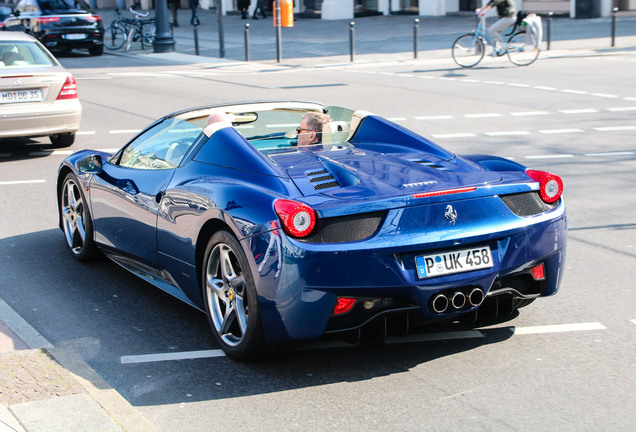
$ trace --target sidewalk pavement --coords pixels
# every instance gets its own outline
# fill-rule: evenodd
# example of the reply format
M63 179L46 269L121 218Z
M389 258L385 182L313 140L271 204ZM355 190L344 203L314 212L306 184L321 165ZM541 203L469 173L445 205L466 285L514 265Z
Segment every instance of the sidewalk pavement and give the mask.
M201 60L194 62L203 63L208 59L241 61L245 61L249 50L249 63L272 64L289 67L305 67L345 63L356 64L366 62L414 60L414 41L417 40L417 62L452 60L450 49L454 40L460 35L473 31L477 22L473 14L463 13L439 17L418 17L410 15L377 16L360 18L353 20L325 20L297 17L292 28L281 28L281 62L278 61L277 37L272 18L242 20L238 15L225 15L222 20L222 35L219 31L219 20L215 10L197 10L200 25L195 28ZM543 29L542 57L547 58L568 55L599 55L611 53L636 51L636 11L619 12L614 24L615 36L614 47L611 46L612 18L576 19L564 18L542 19ZM190 9L179 9L178 14L179 27L173 28L176 54L195 56L195 29L190 23L191 13ZM115 16L114 10L104 9L99 11L106 28ZM152 47L141 51L140 43L134 43L130 53L137 56L152 53ZM353 33L354 62L351 62L350 37ZM121 50L105 52L121 55L127 54ZM133 16L129 11L123 11L123 16ZM415 19L419 20L415 38ZM487 23L495 22L491 17ZM550 39L550 50L546 50Z
M0 299L0 431L56 432L81 431L153 431L153 426L115 390L83 361L68 351L54 347ZM475 25L474 17L463 16L420 18L417 59L413 58L413 17L404 16L360 18L356 22L356 47L355 62L350 62L348 39L349 21L297 20L294 29L283 29L284 60L278 66L282 68L307 67L328 67L332 65L362 65L381 62L451 63L450 46L456 37L471 30ZM199 11L201 26L197 28L202 56L194 56L193 29L189 24L190 10L179 10L180 27L175 28L176 53L153 54L150 50L141 51L138 47L127 53L116 51L116 55L140 59L151 59L173 64L210 64L214 67L231 66L237 70L270 68L276 63L275 34L270 19L246 22L235 15L224 17L226 59L219 59L217 16L211 11ZM554 19L552 50L546 51L545 36L542 58L636 53L636 17L626 16L619 19L615 47L610 46L610 19L603 18L586 20ZM244 27L248 22L250 26L254 62L244 63ZM114 16L114 10L100 11L107 26Z
M154 427L120 395L83 361L71 353L53 346L4 302L0 299L0 432L76 432L155 431Z

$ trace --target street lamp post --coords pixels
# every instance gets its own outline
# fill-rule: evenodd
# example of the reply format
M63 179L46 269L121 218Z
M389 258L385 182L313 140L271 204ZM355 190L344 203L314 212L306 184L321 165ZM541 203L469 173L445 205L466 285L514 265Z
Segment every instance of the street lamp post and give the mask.
M160 53L175 52L175 42L169 29L168 15L167 0L156 0L155 7L156 33L153 45L153 53Z

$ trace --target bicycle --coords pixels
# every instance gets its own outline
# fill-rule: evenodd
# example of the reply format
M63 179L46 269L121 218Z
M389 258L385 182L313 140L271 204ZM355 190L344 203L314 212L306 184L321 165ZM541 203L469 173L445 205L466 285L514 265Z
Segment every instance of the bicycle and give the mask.
M533 30L524 20L525 16L521 13L518 13L517 20L513 26L504 37L508 38L505 44L501 47L497 48L485 30L485 17L481 17L475 31L458 37L453 44L452 49L452 56L455 62L461 67L468 68L475 66L483 59L485 52L485 46L489 45L493 47L497 57L508 55L509 60L514 64L520 66L527 66L531 64L538 58L540 50L537 35Z
M125 46L125 51L128 52L135 41L140 41L142 49L153 45L155 33L155 19L151 18L143 21L142 17L147 17L149 13L136 12L132 7L128 9L135 17L131 18L122 17L120 10L116 7L116 17L108 28L104 32L104 45L107 49L116 50ZM149 29L148 30L148 26L153 26Z

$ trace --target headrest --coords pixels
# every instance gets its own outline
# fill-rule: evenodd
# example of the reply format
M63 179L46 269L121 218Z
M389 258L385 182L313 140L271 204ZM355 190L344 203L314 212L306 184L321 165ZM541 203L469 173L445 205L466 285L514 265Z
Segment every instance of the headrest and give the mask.
M346 142L348 138L349 132L349 128L346 122L342 121L332 121L327 123L323 126L322 133L322 143L325 144Z

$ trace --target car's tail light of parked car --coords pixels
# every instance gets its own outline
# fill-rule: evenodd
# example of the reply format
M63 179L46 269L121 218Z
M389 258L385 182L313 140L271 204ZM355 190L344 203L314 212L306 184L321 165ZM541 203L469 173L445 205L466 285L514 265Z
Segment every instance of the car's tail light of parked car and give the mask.
M78 98L78 91L77 84L74 78L69 75L66 80L56 100L61 100Z
M102 17L99 15L89 15L85 18L89 21L93 22L97 22L102 21Z
M44 24L53 22L57 22L60 21L60 17L56 16L51 16L53 17L36 17L35 20L38 23Z
M274 202L274 208L286 233L294 237L300 238L305 237L313 231L316 223L316 216L315 211L305 204L290 200L279 199Z
M560 198L563 191L563 181L558 175L548 172L533 170L526 170L527 175L540 183L540 195L543 201L547 203L552 203L556 201Z

